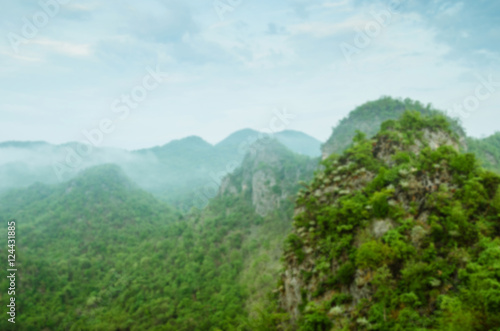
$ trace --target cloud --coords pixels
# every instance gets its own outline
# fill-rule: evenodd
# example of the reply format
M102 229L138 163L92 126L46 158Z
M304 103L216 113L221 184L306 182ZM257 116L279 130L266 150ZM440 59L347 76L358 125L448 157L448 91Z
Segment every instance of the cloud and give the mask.
M453 100L461 98L477 84L473 71L495 74L500 80L500 71L493 65L500 62L499 25L500 3L493 1L406 0L395 6L396 0L308 0L244 1L220 20L211 1L186 0L102 1L89 0L81 3L69 2L30 43L21 45L19 54L13 54L6 38L0 38L0 54L4 65L0 70L0 118L0 140L23 138L61 142L81 139L81 130L109 114L110 105L114 99L127 92L143 78L146 67L159 65L171 76L165 86L151 93L141 106L107 143L118 146L139 148L194 134L204 135L207 140L214 141L241 127L259 127L259 122L276 107L289 106L305 119L294 122L294 129L303 130L323 140L329 136L331 126L355 106L384 95L418 98L446 108ZM371 12L396 7L398 14L367 46L354 55L349 66L339 46L343 43L354 44L354 38L373 18ZM4 4L0 13L0 35L20 31L23 18L41 9L36 1L12 1ZM468 124L471 132L493 130L492 111L500 106L500 101L493 96Z
M500 54L500 43L494 41L500 34L500 2L483 0L442 1L428 0L409 0L400 1L401 5L397 8L404 14L417 14L427 28L435 32L435 38L437 42L450 46L450 58L465 61L469 61L474 64L479 64L487 59L489 64L494 61L489 58L484 58L477 50L483 50L488 53ZM366 0L354 0L358 6L365 7L374 2ZM386 5L391 1L378 1L378 5Z
M320 22L313 22L301 23L288 27L288 30L293 34L308 34L315 38L322 38L340 34L341 33L352 32L355 28L363 26L370 21L369 19L360 17L353 17L341 22L336 23Z
M92 47L88 44L82 44L67 42L63 42L54 40L46 39L33 39L30 43L43 46L51 51L71 56L88 56L92 54Z

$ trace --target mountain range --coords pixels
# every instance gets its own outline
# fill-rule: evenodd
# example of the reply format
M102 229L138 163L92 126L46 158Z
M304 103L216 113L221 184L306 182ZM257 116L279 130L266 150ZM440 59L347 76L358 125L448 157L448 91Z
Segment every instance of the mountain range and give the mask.
M215 195L222 178L241 164L244 156L249 150L251 145L261 137L272 138L252 129L244 129L234 133L216 145L212 145L199 137L193 136L171 142L161 146L134 151L129 151L113 148L95 148L87 155L79 151L87 149L82 144L72 143L54 145L43 142L8 142L0 143L0 192L13 188L26 187L36 182L53 184L71 179L81 170L97 165L111 163L119 165L129 177L141 187L161 199L179 208L186 210L193 206L202 207ZM271 136L294 152L314 157L319 156L321 143L314 138L298 131L281 131Z
M498 134L481 140L467 137L459 122L415 101L383 98L358 107L332 131L332 137L322 145L322 161L319 142L301 132L287 131L268 137L251 130L238 131L214 146L197 137L189 137L160 146L132 152L106 148L97 149L74 171L60 182L53 173L52 162L70 149L78 150L78 144L52 145L41 142L8 142L0 144L2 159L0 176L5 182L0 198L0 221L16 220L16 253L19 269L17 330L423 330L494 330L500 326L497 313L500 308L500 234L499 147ZM14 330L4 318L0 322L1 330ZM0 286L8 289L8 279L3 278ZM0 254L7 256L6 247L0 247Z

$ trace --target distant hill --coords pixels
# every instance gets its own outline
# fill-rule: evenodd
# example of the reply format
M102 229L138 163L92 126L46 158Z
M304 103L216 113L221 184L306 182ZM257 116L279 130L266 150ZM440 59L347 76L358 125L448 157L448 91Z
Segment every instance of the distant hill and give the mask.
M172 235L175 228L170 227L180 216L170 208L158 201L150 194L141 190L115 165L104 165L88 169L66 183L53 186L37 184L26 189L12 191L0 198L0 220L5 223L13 217L16 221L16 256L19 268L16 292L16 308L23 313L17 316L16 323L23 330L64 329L74 328L92 330L125 328L131 317L130 312L135 310L134 323L151 322L147 314L138 313L138 307L132 306L145 293L157 293L155 305L162 305L160 291L165 285L165 281L156 282L152 276L159 275L158 270L171 268L164 258L167 254L167 247L161 245L165 237ZM0 330L10 330L10 323L3 318L0 322ZM0 285L9 288L6 279L0 280ZM0 252L7 255L6 247L1 247ZM127 313L124 307L128 307L132 310ZM97 314L101 320L93 318ZM128 301L133 296L134 302Z
M272 279L278 277L283 240L291 226L293 199L301 180L310 181L317 162L306 156L293 153L275 139L255 142L237 170L223 180L224 184L217 196L209 202L207 208L180 215L134 184L117 165L102 165L88 168L67 182L56 185L35 184L25 189L14 190L0 197L0 222L15 218L20 275L22 285L16 295L21 313L16 321L25 330L62 329L93 330L218 330L231 330L243 326L254 331L249 315L256 315L268 300L267 295L275 283ZM6 319L0 321L0 329L9 330ZM8 287L6 278L0 280L0 286ZM3 246L0 253L8 254Z
M54 162L58 162L62 167L61 176L63 180L71 180L80 170L97 165L110 163L119 165L129 177L144 189L180 208L186 210L194 206L204 206L210 198L216 195L221 179L241 164L244 156L254 142L264 135L249 128L235 132L214 146L196 136L172 141L165 145L131 152L114 148L94 148L90 154L81 156L80 150L86 150L83 145L76 143L69 143L61 145L54 145L43 142L8 142L0 143L0 193L10 189L26 187L36 182L51 184L60 183L54 167ZM312 156L319 156L319 141L305 134L295 131L283 131L274 136L294 152ZM74 168L71 163L77 164Z
M318 140L304 133L298 131L288 130L284 130L286 131L279 132L275 134L276 139L291 150L296 153L306 155L312 157L319 157L321 154L321 142Z
M467 138L467 143L468 151L475 154L481 161L483 166L488 169L496 172L500 174L500 132L498 132L488 137L480 139L474 138Z
M296 153L306 155L312 157L319 157L321 154L321 142L318 140L300 131L288 130L273 133L272 137L276 139L290 150ZM224 149L229 147L233 149L251 144L261 138L267 137L267 135L251 129L243 129L232 134L222 141L214 146L219 149Z

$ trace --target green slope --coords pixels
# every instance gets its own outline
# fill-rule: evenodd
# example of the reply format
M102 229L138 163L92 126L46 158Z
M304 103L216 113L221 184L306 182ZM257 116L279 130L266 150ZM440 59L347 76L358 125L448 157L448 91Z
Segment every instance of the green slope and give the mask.
M126 328L127 324L152 324L149 314L144 312L158 305L162 299L160 292L164 285L160 271L168 268L163 258L167 253L167 247L161 246L165 237L174 230L171 225L179 216L169 208L158 202L149 194L140 190L127 180L119 168L115 166L102 166L88 170L66 184L53 187L34 186L26 190L13 192L0 200L0 217L5 221L15 217L18 272L16 298L18 305L17 330L41 330L45 328L57 330L77 329L94 330ZM10 330L10 324L4 318L0 322L0 330ZM7 283L3 278L0 285L6 289ZM1 253L6 256L6 249L2 246Z
M109 165L90 168L69 182L56 186L34 185L27 189L13 191L0 199L0 218L4 221L15 217L17 226L17 257L19 265L17 330L181 330L249 330L257 308L268 305L268 297L279 271L279 260L283 239L289 230L293 204L290 197L297 189L296 181L311 178L316 161L294 154L275 141L248 155L241 169L227 180L232 185L247 183L248 191L239 186L236 193L222 194L211 201L207 208L181 216L132 183L117 166ZM264 215L257 214L253 194L258 190L270 191L277 206ZM282 183L252 187L252 176L263 171ZM4 320L0 322L0 330L10 330L10 324ZM7 286L7 280L1 280L1 286ZM0 253L6 255L3 247Z
M415 101L408 98L403 100L387 97L383 97L378 100L367 102L350 112L348 116L340 121L340 123L334 128L330 137L323 145L323 157L325 158L332 153L340 154L350 145L357 131L364 132L370 138L378 132L382 123L388 120L394 120L400 117L406 111L417 111L424 115L443 114L429 105L424 105L418 101ZM448 118L454 130L462 136L465 136L464 131L456 120Z
M468 138L467 141L468 151L475 154L481 161L482 165L486 168L495 172L500 173L500 131L490 136L482 139Z
M293 232L288 238L285 253L285 270L282 274L277 301L290 320L281 327L297 330L497 330L500 326L500 203L500 177L479 167L474 155L459 153L458 137L443 117L422 117L419 112L403 113L401 120L384 122L380 133L370 140L360 133L355 137L353 146L339 157L332 156L323 161L323 169L298 197Z

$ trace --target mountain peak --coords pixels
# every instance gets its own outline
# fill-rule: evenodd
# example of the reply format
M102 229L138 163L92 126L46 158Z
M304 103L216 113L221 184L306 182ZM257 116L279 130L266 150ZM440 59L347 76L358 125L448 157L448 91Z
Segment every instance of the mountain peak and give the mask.
M370 140L361 132L357 133L351 146L340 156L332 155L323 161L323 167L304 191L299 192L296 204L293 233L287 239L285 254L285 270L282 275L279 291L279 306L291 316L289 323L296 329L372 329L402 329L425 328L431 325L448 325L446 317L456 313L451 306L434 304L438 299L456 304L464 310L485 318L490 329L496 323L497 309L473 312L475 303L469 300L468 287L476 285L475 280L481 278L488 266L475 263L481 257L486 261L490 248L497 247L491 240L499 230L493 222L483 226L482 219L497 219L500 178L478 167L473 155L459 153L459 137L443 115L425 116L417 112L405 112L401 118L384 122L379 133ZM485 294L477 297L478 306L491 299ZM418 320L401 316L418 316ZM479 195L482 202L476 203ZM385 299L390 292L390 300Z
M316 165L315 161L306 156L293 153L277 140L270 138L265 138L258 141L251 145L250 150L246 155L240 167L235 171L224 178L220 186L219 195L247 195L251 200L257 214L264 216L271 211L279 207L283 204L285 200L296 192L299 181L310 178Z
M114 164L104 164L91 167L83 170L67 183L63 184L66 186L66 192L68 193L74 190L97 191L105 191L128 190L136 187L136 185L128 178L120 167Z
M215 145L218 148L233 148L237 147L246 142L252 142L258 140L261 134L257 131L249 128L245 128L237 131L231 134L224 139L220 142Z
M341 154L351 143L357 131L365 132L369 138L377 133L382 123L388 120L396 120L407 111L415 111L427 116L438 115L445 115L441 111L434 109L429 105L424 106L422 103L407 98L403 100L389 97L383 97L377 100L367 102L355 109L334 128L330 137L322 146L323 159L334 153ZM461 136L465 136L465 132L457 120L446 117L452 130Z

